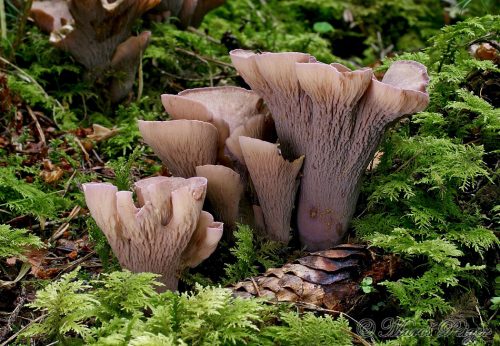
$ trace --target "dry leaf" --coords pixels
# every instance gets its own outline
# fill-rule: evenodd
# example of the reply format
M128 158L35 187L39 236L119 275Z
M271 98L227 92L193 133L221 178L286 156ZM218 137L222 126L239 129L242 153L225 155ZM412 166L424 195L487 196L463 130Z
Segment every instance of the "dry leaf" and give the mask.
M119 131L117 128L109 129L101 125L97 124L93 124L92 126L93 130L93 134L87 136L88 138L97 141L95 142L103 141L112 137L116 135Z

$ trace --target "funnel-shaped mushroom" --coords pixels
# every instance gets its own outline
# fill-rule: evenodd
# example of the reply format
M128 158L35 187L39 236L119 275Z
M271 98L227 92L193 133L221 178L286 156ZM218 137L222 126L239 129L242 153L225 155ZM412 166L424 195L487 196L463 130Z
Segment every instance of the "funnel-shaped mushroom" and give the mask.
M242 153L256 191L263 215L266 228L266 234L269 239L284 243L288 243L290 235L290 224L291 216L298 184L297 177L305 157L301 157L292 162L287 161L281 157L277 145L260 140L247 137L239 137Z
M205 177L208 181L207 196L215 212L217 217L221 219L227 226L234 226L238 218L239 204L244 188L238 173L227 167L219 165L206 165L196 167L196 176Z
M253 92L242 88L234 87L211 87L185 90L177 95L172 95L166 94L162 95L162 101L166 111L174 119L181 119L198 120L211 123L217 128L219 137L218 142L219 151L218 156L220 161L225 162L225 149L226 141L231 134L238 129L241 133L247 122L246 130L248 134L263 135L269 123L265 116L260 116L258 120L251 120L255 117L262 111L262 99Z
M425 66L411 61L394 62L381 83L374 79L371 69L352 71L339 64L328 65L316 62L314 58L302 53L272 53L256 54L247 51L237 50L230 53L233 63L244 79L266 102L272 114L280 142L286 155L305 155L305 159L298 208L298 226L302 242L311 250L327 248L339 243L344 235L354 211L359 192L361 178L378 145L385 130L389 125L406 115L423 110L428 103L428 96L425 90L428 80Z
M122 75L109 81L112 90L110 95L111 101L115 102L127 94L133 84L139 59L147 45L148 40L143 34L135 40L129 41L134 22L145 12L157 5L161 0L70 0L66 1L56 0L42 1L35 1L32 6L31 14L35 21L42 29L51 31L51 42L56 46L68 52L80 63L86 67L92 80L98 80L113 68L113 75L122 74Z
M153 150L174 175L188 178L196 175L196 167L201 165L214 164L216 160L217 150L217 129L210 123L194 120L174 120L170 121L139 121L139 129L144 140Z
M105 234L114 253L117 257L121 266L134 272L153 272L161 275L161 280L167 289L176 290L179 272L186 266L196 266L213 252L222 234L222 224L214 222L210 214L201 211L205 195L207 182L205 178L194 178L186 179L180 178L152 177L137 182L135 186L138 199L139 208L135 206L131 191L118 191L114 185L103 183L89 183L83 185L86 202L91 214L98 225Z

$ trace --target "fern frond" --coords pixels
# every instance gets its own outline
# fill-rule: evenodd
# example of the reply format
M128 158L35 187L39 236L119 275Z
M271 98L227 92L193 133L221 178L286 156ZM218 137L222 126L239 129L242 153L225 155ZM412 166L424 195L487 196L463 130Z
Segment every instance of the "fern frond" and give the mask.
M0 258L3 258L15 256L24 259L24 252L30 247L35 248L39 248L43 246L42 242L39 238L32 234L30 234L28 230L22 229L13 229L8 225L0 224Z

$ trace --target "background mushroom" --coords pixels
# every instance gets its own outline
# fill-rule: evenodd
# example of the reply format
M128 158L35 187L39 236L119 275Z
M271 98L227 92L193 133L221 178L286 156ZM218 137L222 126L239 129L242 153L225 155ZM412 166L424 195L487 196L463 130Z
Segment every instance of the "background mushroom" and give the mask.
M51 31L51 42L56 46L70 53L74 59L86 67L89 79L96 81L112 71L114 76L108 81L102 83L108 83L111 89L110 98L112 102L116 102L126 96L133 84L139 60L148 43L149 34L141 34L136 40L131 40L131 32L134 22L144 13L157 5L161 0L118 0L110 2L106 0L71 0L65 1L55 0L35 1L32 6L31 14L36 23L43 29Z
M352 71L339 64L328 65L316 62L314 58L302 53L270 53L256 54L247 51L237 50L230 52L233 64L253 90L263 97L271 111L280 142L286 154L295 157L305 154L305 159L298 204L298 227L302 242L309 250L324 249L339 243L345 234L356 205L362 176L378 145L387 126L404 116L423 110L429 102L425 89L428 79L425 67L419 63L406 61L393 63L381 83L374 79L371 69Z
M213 222L211 215L202 211L207 182L205 178L187 178L152 177L140 181L135 184L139 207L135 207L131 191L118 191L115 186L105 183L89 183L83 185L86 202L92 216L107 238L122 267L135 272L153 272L161 275L160 281L165 284L165 288L172 290L177 288L179 272L186 266L196 266L213 252L222 234L222 223Z

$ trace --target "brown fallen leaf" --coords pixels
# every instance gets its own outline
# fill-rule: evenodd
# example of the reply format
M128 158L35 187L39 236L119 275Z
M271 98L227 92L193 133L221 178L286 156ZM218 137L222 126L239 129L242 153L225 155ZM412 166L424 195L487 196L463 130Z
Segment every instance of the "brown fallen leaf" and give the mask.
M50 184L53 183L57 182L61 179L64 174L64 171L58 166L53 164L50 160L44 158L43 163L43 169L40 173L40 175L46 183Z
M40 279L51 279L57 276L62 269L60 268L51 268L43 269L45 268L40 268L37 272L36 277Z
M58 182L62 177L64 175L64 171L61 168L57 167L52 171L42 171L40 174L44 181L49 184Z
M78 256L78 252L75 250L72 251L68 254L65 256L72 260L75 260Z
M49 250L45 249L40 249L38 250L33 250L26 254L28 261L31 265L31 272L35 277L39 277L38 275L42 270L43 272L43 266L45 263L46 256Z
M106 140L118 134L119 130L115 128L111 129L109 129L101 125L97 124L92 124L93 131L94 132L86 137L93 140L97 142Z

